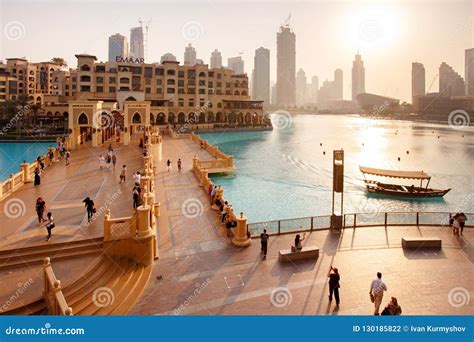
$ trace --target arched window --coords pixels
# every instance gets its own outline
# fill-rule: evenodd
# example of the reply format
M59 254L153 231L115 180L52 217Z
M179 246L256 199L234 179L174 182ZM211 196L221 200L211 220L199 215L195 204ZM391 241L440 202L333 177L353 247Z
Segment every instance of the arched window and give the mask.
M208 115L207 122L210 123L214 122L214 116L213 112L208 112Z
M91 69L89 65L85 64L83 65L82 65L80 69L82 70L80 71L90 71Z
M178 115L178 123L180 124L184 124L185 122L185 114L182 112L181 111Z
M141 115L137 112L135 112L132 118L132 123L141 123Z
M153 113L150 113L150 123L153 124L154 124L155 118Z
M39 103L41 102L41 98L39 95L36 99L36 102Z
M204 72L200 72L199 75L199 77L206 77L206 74Z
M175 123L175 117L174 113L170 112L169 114L168 112L168 123L173 124Z
M246 124L250 124L251 122L251 113L246 113L245 116L245 122Z
M205 123L205 113L201 112L199 114L199 123Z
M237 90L235 90L234 95L236 96L240 96L240 92Z
M216 122L222 122L223 120L223 116L221 112L217 112L216 115Z
M159 124L163 124L165 121L165 114L161 112L160 112L157 117L157 123Z
M244 89L241 94L243 96L247 96L247 93Z
M61 116L61 113L57 111L58 112L55 112L54 116Z
M234 87L239 87L240 85L239 81L235 81L234 83Z
M88 118L86 114L85 113L81 113L79 116L78 120L78 124L81 125L87 125L88 123Z
M222 103L219 102L217 105L218 108L222 108Z
M130 81L130 79L126 77L121 77L120 79L120 83L129 83Z
M128 96L130 97L127 97L125 101L136 101L136 99L132 96Z

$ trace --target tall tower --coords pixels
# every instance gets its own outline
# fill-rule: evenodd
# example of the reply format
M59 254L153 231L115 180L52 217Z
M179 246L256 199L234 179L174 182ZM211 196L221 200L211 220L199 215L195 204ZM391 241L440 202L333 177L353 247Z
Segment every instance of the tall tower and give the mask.
M130 56L134 58L137 58L144 59L144 39L142 27L136 27L131 29L130 40Z
M343 98L343 73L342 69L336 69L334 73L334 99L337 100L342 100Z
M298 106L302 106L306 103L307 97L307 78L305 73L303 69L299 69L297 73L295 82L296 84L296 105Z
M184 64L191 65L195 65L197 61L195 48L190 45L192 44L189 44L186 48L185 46L184 59Z
M124 36L118 33L114 34L109 37L108 46L108 61L111 62L116 62L116 58L119 57L127 57L128 55L128 44L127 37Z
M211 53L210 64L210 68L221 68L222 66L222 56L220 52L216 49Z
M295 105L295 97L296 93L295 84L295 76L296 68L295 64L296 50L296 36L289 26L285 25L286 26L281 26L279 31L277 34L277 104L280 106L291 106Z
M319 80L318 76L313 76L311 81L310 94L310 101L313 103L317 103L318 101L319 84Z
M364 64L359 53L358 52L355 56L355 60L353 61L352 74L352 101L356 101L356 99L357 95L361 93L365 93L365 71Z
M425 69L423 63L413 62L412 65L412 104L414 100L413 100L416 96L425 95Z
M466 94L468 96L474 96L474 48L470 48L465 50L465 74Z
M253 80L253 99L258 100L263 100L265 104L269 105L270 101L270 50L262 47L261 47L255 51L254 63Z
M233 70L236 75L244 74L244 61L241 56L237 56L239 57L234 57L228 58L228 62L227 65L229 69Z
M444 62L439 66L439 92L442 97L461 96L465 95L466 87L463 78L450 66Z

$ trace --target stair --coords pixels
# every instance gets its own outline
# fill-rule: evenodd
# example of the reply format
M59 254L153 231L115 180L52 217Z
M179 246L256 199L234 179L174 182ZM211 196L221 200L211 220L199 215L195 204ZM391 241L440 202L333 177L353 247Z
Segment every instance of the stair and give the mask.
M67 303L72 309L74 315L126 315L140 297L148 282L152 271L152 265L148 266L141 265L124 258L118 259L113 259L104 255L100 257L100 261L83 274L80 278L63 288L63 293ZM47 308L44 299L40 299L32 303L3 313L7 315L24 315L47 314ZM94 301L94 292L98 290L96 301ZM105 302L100 301L104 294Z
M41 245L0 251L0 270L10 269L30 265L41 264L46 257L50 257L51 261L62 260L77 257L99 254L103 252L103 238L94 238L90 239L67 242Z

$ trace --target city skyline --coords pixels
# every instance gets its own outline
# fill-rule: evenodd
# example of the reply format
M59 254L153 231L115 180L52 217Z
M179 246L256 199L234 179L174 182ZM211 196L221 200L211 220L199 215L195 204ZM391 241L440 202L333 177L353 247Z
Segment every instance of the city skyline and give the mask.
M178 11L178 6L160 2L159 7L170 12L169 16L153 21L150 27L148 43L148 62L159 62L162 55L166 53L181 56L186 45L191 42L196 49L198 57L208 63L212 51L217 48L225 59L242 53L249 74L253 67L253 53L260 45L271 50L271 80L276 82L276 32L290 11L293 15L290 24L297 37L296 50L296 69L303 68L309 79L316 75L321 80L332 78L333 70L340 67L344 73L344 98L349 99L351 83L350 77L351 61L358 48L366 64L366 91L411 101L411 62L418 61L425 65L427 83L437 74L440 63L445 62L465 77L464 50L472 47L472 37L469 33L474 21L469 15L473 10L469 1L460 1L457 6L449 6L448 0L430 6L430 16L424 14L416 16L411 12L421 13L423 4L386 4L379 6L369 2L358 5L351 3L329 4L324 3L264 4L249 11L251 4L243 3L236 8L232 4L224 3L215 9L212 15L206 12L210 5L204 3L192 4ZM87 18L80 15L84 10L78 3L72 2L67 5L56 3L31 4L33 11L26 13L17 10L19 2L3 1L2 6L2 17L3 25L13 22L20 22L24 30L21 39L12 40L4 39L0 58L25 57L31 60L49 60L53 57L64 57L69 64L74 63L74 54L86 52L98 56L98 60L107 60L107 38L117 32L127 33L131 27L138 26L138 18L147 12L153 13L156 6L147 2L140 6L123 6L122 10L106 7L111 20L99 20L100 13L88 13ZM43 22L53 17L53 23L39 33L32 29L39 19ZM244 11L250 18L246 26L233 22L232 18L238 18ZM94 35L85 35L75 20L96 30ZM447 13L451 14L438 25L433 17L442 18ZM67 33L57 30L62 24L68 27ZM57 37L49 41L43 39L48 33ZM77 15L72 18L67 14L73 9ZM398 31L391 30L384 25L398 27ZM98 12L106 5L97 3ZM431 91L438 91L436 83ZM379 77L381 72L386 73L383 78ZM409 31L416 26L417 32ZM437 39L426 39L431 35ZM41 40L41 50L37 45ZM224 12L224 18L218 18ZM272 12L266 11L271 6Z

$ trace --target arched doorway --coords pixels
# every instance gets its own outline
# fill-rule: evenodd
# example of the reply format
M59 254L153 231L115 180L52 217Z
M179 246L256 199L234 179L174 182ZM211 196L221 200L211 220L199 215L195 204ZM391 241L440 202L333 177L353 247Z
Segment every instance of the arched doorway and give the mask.
M153 113L150 113L150 124L153 125L155 124L155 117Z
M137 112L135 112L132 118L132 123L136 124L140 124L142 122L141 117L141 115Z
M216 115L216 119L215 117L216 122L220 123L223 122L223 117L222 112L217 112Z
M206 121L205 114L204 112L200 112L199 114L198 112L199 118L199 123L205 123Z
M161 112L159 114L158 112L157 118L156 120L157 124L161 125L165 123L165 114Z
M168 123L173 124L175 123L175 114L171 112L169 113L168 114Z
M213 123L214 121L214 116L213 112L209 111L211 112L208 112L207 122L209 123Z
M196 118L194 113L192 111L190 114L189 112L188 119L188 123L192 124L196 123Z
M181 111L178 115L178 124L184 124L185 122L185 114L182 112Z
M251 113L247 112L245 115L245 123L247 124L251 124Z
M78 118L78 124L81 125L88 125L88 118L86 114L85 113L81 113Z

